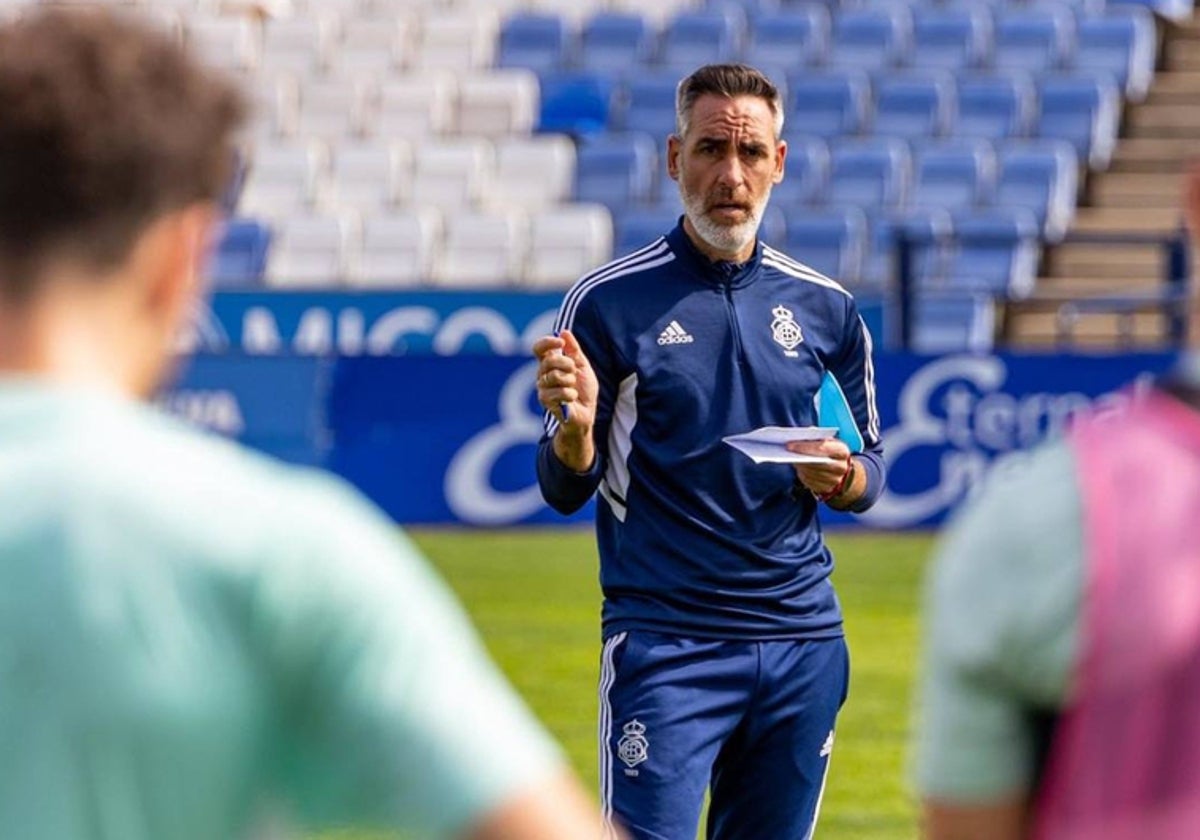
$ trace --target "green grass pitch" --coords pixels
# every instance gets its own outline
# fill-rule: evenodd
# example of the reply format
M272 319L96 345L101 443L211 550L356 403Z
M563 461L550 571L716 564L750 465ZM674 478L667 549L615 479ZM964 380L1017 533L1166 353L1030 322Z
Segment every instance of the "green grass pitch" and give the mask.
M411 534L462 599L494 657L564 747L585 783L596 790L596 726L600 604L594 543L590 528L491 531L413 530ZM906 746L911 723L912 684L916 666L918 624L917 605L921 574L933 540L927 535L839 532L828 536L836 561L834 580L845 614L852 664L850 696L839 720L837 740L817 834L822 840L905 840L916 837L916 812L905 774ZM365 836L327 835L324 840L365 840Z

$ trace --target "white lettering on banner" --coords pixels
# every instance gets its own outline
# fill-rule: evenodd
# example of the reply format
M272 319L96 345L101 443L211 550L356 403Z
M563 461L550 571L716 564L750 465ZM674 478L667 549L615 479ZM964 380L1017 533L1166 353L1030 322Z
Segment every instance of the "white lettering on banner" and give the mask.
M245 431L245 420L235 393L228 390L180 390L164 395L156 401L159 406L169 413L185 421L226 436L236 437Z
M898 424L882 433L889 470L904 470L903 456L921 448L941 449L938 483L922 491L902 494L888 489L863 519L878 527L908 527L949 510L976 488L991 469L1015 469L1027 449L1061 434L1072 417L1091 407L1102 416L1125 407L1130 399L1126 392L1113 392L1093 399L1079 392L1028 394L1020 397L1001 391L1009 373L1004 359L992 356L959 355L941 358L922 367L906 381L898 400ZM1145 375L1134 381L1135 396L1149 387L1151 377Z
M177 337L175 349L178 353L189 355L198 351L220 352L228 349L230 343L228 335L223 326L210 307L202 303L196 303L189 315L187 322Z
M516 445L536 443L542 434L542 417L530 411L530 397L535 387L537 362L533 361L522 366L510 376L501 389L498 403L500 422L475 435L455 455L448 467L444 483L444 491L448 506L464 522L482 525L497 525L517 522L537 512L544 504L537 484L512 492L504 492L494 489L491 480L492 471L500 456Z

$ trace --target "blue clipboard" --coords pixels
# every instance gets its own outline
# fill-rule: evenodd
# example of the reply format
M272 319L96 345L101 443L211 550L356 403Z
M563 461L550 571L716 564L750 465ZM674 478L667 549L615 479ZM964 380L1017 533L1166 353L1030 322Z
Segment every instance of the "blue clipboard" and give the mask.
M826 371L815 399L819 426L837 428L839 438L848 445L851 452L861 452L865 444L841 386L833 375Z

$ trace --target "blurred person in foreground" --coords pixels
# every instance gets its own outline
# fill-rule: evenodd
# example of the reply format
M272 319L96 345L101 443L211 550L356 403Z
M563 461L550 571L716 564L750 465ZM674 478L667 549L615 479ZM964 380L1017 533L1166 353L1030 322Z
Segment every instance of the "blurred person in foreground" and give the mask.
M665 236L581 279L566 295L556 326L562 333L537 341L539 402L548 410L537 471L545 499L560 512L576 511L598 490L597 526L603 600L600 700L601 805L639 838L694 840L706 788L710 788L709 838L810 838L817 820L839 710L847 694L849 666L839 605L829 578L834 560L821 532L819 506L861 513L879 496L884 479L869 335L851 295L838 283L760 242L757 229L773 185L784 177L783 111L778 89L763 74L745 65L709 65L686 77L678 86L675 134L668 139L667 172L678 184L686 214ZM837 376L865 445L859 453L838 437L790 443L795 452L816 457L811 463L755 463L721 439L768 425L799 427L817 424L815 397L826 372Z
M556 839L598 837L602 826L557 749L489 662L452 597L396 529L344 483L318 473L288 467L184 427L142 404L169 372L172 345L197 297L243 106L234 89L155 31L107 12L32 11L0 31L0 564L0 835L27 840L218 840L250 836L262 823L406 829L419 837Z
M925 658L915 756L916 783L924 802L924 837L935 840L1193 840L1200 834L1200 355L1194 347L1148 395L1116 414L1083 417L1062 441L1046 445L1032 456L1026 469L997 476L947 529L930 572L925 603ZM1184 206L1194 242L1200 229L1200 170L1190 172Z

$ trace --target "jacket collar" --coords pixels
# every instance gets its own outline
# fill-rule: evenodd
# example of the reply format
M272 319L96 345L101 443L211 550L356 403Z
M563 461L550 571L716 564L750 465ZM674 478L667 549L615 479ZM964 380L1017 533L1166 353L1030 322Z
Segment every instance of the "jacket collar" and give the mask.
M697 277L706 283L716 286L738 288L748 285L757 277L762 258L762 244L761 239L756 238L753 255L746 262L738 264L725 261L712 261L697 248L688 236L683 227L683 216L680 217L676 225L666 236L668 243L676 257L689 267Z

